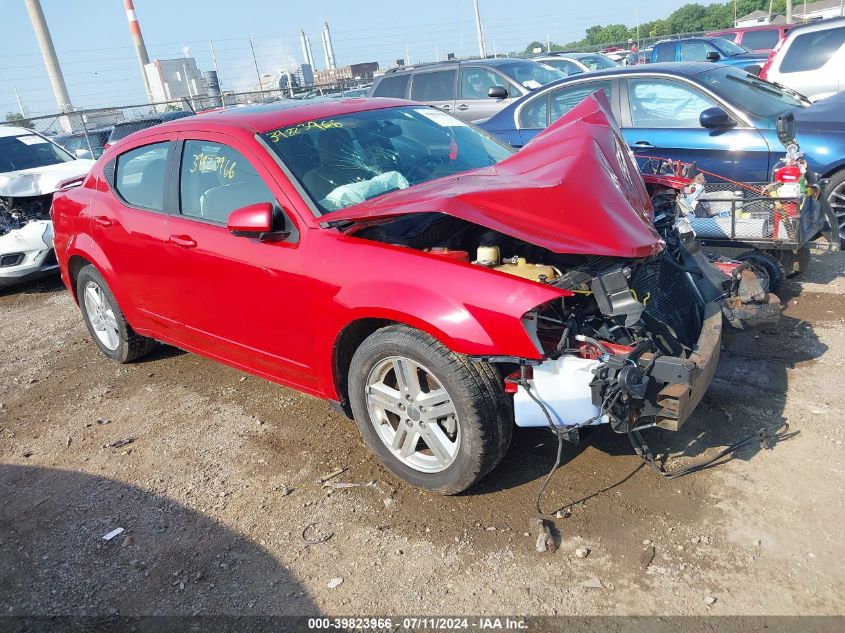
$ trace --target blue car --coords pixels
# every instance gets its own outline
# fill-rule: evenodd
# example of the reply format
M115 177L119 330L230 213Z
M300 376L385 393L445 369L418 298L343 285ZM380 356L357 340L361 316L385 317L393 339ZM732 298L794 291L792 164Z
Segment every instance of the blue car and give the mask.
M667 62L716 62L737 67L758 74L768 57L768 53L756 53L725 38L719 37L699 37L658 42L653 48L650 61L654 63Z
M825 193L839 219L840 228L845 230L845 120L841 114L845 108L845 100L838 94L839 105L825 106L826 99L812 106L803 96L733 67L708 63L666 63L641 65L574 76L548 84L518 100L480 125L516 148L522 146L594 91L604 90L626 141L636 155L696 162L701 168L733 180L745 182L769 182L772 169L785 152L776 130L778 116L791 112L795 115L796 138L812 170L830 180Z

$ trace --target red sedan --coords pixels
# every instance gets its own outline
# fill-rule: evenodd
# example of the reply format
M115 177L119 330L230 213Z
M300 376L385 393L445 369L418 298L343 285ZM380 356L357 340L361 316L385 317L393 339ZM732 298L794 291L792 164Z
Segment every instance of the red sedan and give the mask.
M365 442L386 466L410 483L445 494L459 493L485 476L506 454L514 426L544 426L573 438L583 426L606 423L623 433L654 425L675 430L690 414L708 386L718 358L724 278L716 279L698 254L670 252L652 225L652 207L640 175L601 98L587 99L517 154L480 130L434 108L396 100L341 100L262 106L224 111L167 123L136 133L107 150L81 186L68 186L54 199L55 247L65 283L79 303L85 324L103 354L119 362L134 362L162 341L327 400L355 419Z

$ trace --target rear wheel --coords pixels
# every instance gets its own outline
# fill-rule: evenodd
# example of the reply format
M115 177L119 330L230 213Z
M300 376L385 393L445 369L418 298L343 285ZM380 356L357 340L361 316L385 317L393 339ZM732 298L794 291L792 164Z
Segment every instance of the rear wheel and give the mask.
M838 226L840 241L840 248L845 248L845 170L840 170L831 177L826 188L825 193L832 213L836 218L836 223Z
M76 282L77 295L85 324L95 342L103 354L119 363L128 363L138 359L149 353L156 345L155 341L137 334L126 320L106 282L94 266L88 264L79 271Z
M786 272L780 261L771 255L763 251L753 250L739 255L735 258L739 261L747 262L752 265L760 278L760 282L763 289L768 292L777 293L786 277Z
M396 325L382 328L367 338L355 352L349 370L349 399L357 425L366 444L391 471L413 485L444 494L456 494L475 484L499 463L509 447L513 424L511 406L503 391L497 372L489 365L469 362L466 358L452 352L429 335L405 326Z

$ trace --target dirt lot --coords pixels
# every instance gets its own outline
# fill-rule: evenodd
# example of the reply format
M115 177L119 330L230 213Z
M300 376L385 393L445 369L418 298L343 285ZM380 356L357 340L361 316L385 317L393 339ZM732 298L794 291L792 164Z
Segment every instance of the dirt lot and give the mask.
M56 282L43 282L0 294L0 603L8 614L298 614L314 612L356 614L845 614L843 412L845 408L845 254L815 256L810 273L787 288L785 317L776 333L742 335L723 356L709 394L681 432L648 434L654 451L671 451L670 468L691 463L760 428L788 420L790 431L763 448L755 441L725 465L673 481L662 480L634 456L626 439L603 429L577 447L570 446L543 502L548 510L568 505L572 515L555 521L561 548L552 555L536 554L528 527L535 491L554 459L554 439L545 431L518 431L506 461L481 485L462 497L440 498L400 484L367 453L353 425L321 402L175 349L163 348L137 365L119 366L101 357L89 339L70 295ZM374 485L325 490L316 480L340 467L346 470L331 481ZM107 542L102 535L120 526L126 532ZM332 536L320 544L305 544L302 533L309 537ZM581 546L591 550L585 559L574 554Z

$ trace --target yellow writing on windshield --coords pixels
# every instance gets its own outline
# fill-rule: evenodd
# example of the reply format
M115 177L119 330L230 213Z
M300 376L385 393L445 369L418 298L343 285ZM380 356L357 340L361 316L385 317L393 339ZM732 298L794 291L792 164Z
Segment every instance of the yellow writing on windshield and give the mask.
M333 120L315 121L314 120L298 124L294 126L269 132L268 135L274 144L283 138L289 138L300 133L316 129L321 131L334 128L339 128L343 127L342 123Z

